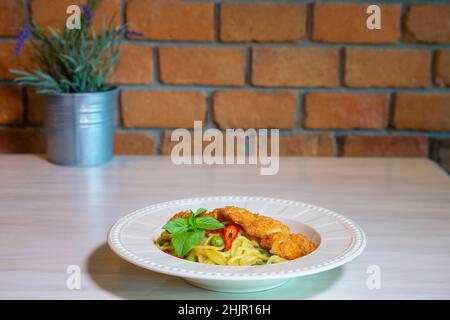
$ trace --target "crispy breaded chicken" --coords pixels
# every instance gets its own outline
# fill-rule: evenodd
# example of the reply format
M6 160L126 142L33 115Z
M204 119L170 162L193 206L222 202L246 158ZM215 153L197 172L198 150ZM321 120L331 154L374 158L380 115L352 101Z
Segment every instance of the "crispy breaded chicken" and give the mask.
M315 250L317 246L308 238L300 234L292 234L288 226L277 220L268 217L253 213L243 208L231 206L226 207L213 210L210 214L215 218L221 221L230 222L239 226L250 236L258 239L262 247L271 251L271 253L290 260L306 255Z
M243 208L232 206L227 206L227 207L214 210L213 213L218 215L219 220L231 222L239 226L249 235L253 237L259 238L263 238L268 236L271 234L280 232L283 233L290 233L290 229L285 225L281 222L272 218L253 213Z
M271 253L280 256L289 260L295 259L306 255L310 253L315 250L317 246L310 240L306 237L300 234L275 233L265 238L261 239L261 243L260 243L263 248L269 249Z
M190 211L188 210L184 211L182 211L178 213L171 217L169 221L170 221L180 218L186 218L190 215Z
M171 217L169 221L180 218L185 218L189 217L190 213L190 211L188 210L184 211L182 211L178 213ZM214 218L218 220L218 217L216 213L212 212L206 212L199 215L198 216L198 217L209 216Z

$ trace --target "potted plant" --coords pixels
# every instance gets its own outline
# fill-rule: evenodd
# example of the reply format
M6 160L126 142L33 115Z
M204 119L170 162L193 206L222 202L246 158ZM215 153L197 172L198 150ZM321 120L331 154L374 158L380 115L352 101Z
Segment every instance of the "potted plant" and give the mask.
M44 119L44 128L49 162L63 165L78 166L102 164L109 161L112 157L114 122L118 101L118 89L105 83L119 59L119 43L126 26L107 27L104 21L102 31L97 35L92 27L93 11L99 0L89 0L83 7L79 29L70 29L66 26L62 32L58 32L49 27L47 31L42 30L35 24L22 28L15 54L19 55L25 41L29 41L28 52L35 66L20 71L11 69L11 72L19 76L14 80L19 84L35 88L37 93L41 94Z

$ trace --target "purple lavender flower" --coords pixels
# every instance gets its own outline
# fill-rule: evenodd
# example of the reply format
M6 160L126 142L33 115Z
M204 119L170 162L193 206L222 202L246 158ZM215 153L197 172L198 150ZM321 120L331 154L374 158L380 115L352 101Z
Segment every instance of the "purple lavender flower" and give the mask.
M126 37L140 37L144 36L144 33L143 32L139 32L127 30L126 31L125 33Z
M18 58L27 39L29 39L31 35L32 31L30 27L28 26L24 26L21 31L19 35L19 38L16 45L14 56L16 58Z
M87 4L84 4L82 7L84 15L86 18L89 24L90 23L91 23L93 18L93 14L89 8Z

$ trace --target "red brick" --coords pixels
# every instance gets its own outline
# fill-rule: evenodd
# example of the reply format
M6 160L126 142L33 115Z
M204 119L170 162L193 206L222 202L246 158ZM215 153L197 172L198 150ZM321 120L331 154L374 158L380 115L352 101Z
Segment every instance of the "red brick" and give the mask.
M422 4L410 5L406 13L404 27L405 37L408 41L412 42L443 43L450 42L450 5Z
M0 124L17 124L22 122L23 109L20 89L16 87L0 87Z
M353 135L345 137L343 147L343 155L350 157L427 157L427 140L425 137L408 135L374 136L364 135Z
M31 0L31 13L33 21L36 22L39 27L47 29L47 27L51 27L56 30L63 31L67 18L71 15L66 13L68 6L73 5L81 5L87 2L86 0ZM97 33L102 30L103 19L108 26L110 22L112 20L114 26L120 24L120 0L101 0L96 8L93 12L94 16L92 24Z
M14 57L15 47L16 49L16 42L7 42L0 42L0 80L10 80L15 78L16 76L9 71L12 69L24 70L26 66L27 67L33 66L30 60L26 52L22 52L20 56L17 58Z
M204 121L206 108L206 98L204 94L195 92L185 91L155 91L127 90L122 93L122 116L125 127L146 127L169 128L179 128L177 127L192 128L195 120Z
M214 119L221 129L230 128L275 128L290 129L295 127L296 119L296 97L294 93L285 91L262 92L246 90L230 90L226 91L219 91L214 93L213 104L213 111Z
M209 41L213 40L214 30L214 4L210 3L198 3L185 1L163 0L130 0L127 6L127 21L131 30L144 33L144 38L156 40L195 41Z
M280 136L280 145L279 156L306 156L310 157L323 156L336 156L336 140L332 134L295 134L297 135Z
M440 139L436 139L433 141L432 148L431 157L436 161L449 173L450 173L450 138L442 138Z
M401 10L399 5L382 5L378 4L381 10L381 29L377 29L371 30L367 28L366 21L369 16L366 12L368 4L314 4L313 28L312 37L314 41L325 42L369 43L390 43L395 42L399 39L400 33L400 20Z
M338 49L303 48L265 48L253 48L253 55L252 84L264 86L298 86L307 87L322 86L326 87L338 85L338 77L337 73L338 63Z
M0 129L0 153L45 153L45 144L43 136L40 132L37 132L30 129Z
M394 116L394 124L395 128L400 129L424 130L433 131L450 131L450 94L427 94L405 93L399 93L396 98Z
M119 132L121 131L115 133L114 138L114 155L149 155L153 154L154 144L154 139L151 134L136 132Z
M387 127L388 123L388 114L389 110L387 94L367 93L307 93L306 100L304 126L308 128L317 129L383 129Z
M18 35L21 29L24 24L24 10L22 1L14 0L2 0L0 3L0 37L13 37Z
M436 52L435 59L435 81L436 85L444 87L446 86L450 86L450 50L440 50Z
M245 80L245 53L243 49L239 48L231 48L183 47L163 47L159 49L160 61L160 69L161 79L162 83L177 84L218 85L243 85Z
M120 59L116 68L108 81L112 83L133 84L149 84L152 80L152 48L146 45L124 44L121 47Z
M288 41L296 41L304 38L306 29L306 6L303 4L281 4L261 3L257 4L241 3L222 3L220 11L220 37L222 41L238 42L251 41L267 42Z
M429 85L430 79L430 75L431 53L424 50L400 49L364 48L348 48L346 51L346 66L345 81L346 85L353 87L423 87Z

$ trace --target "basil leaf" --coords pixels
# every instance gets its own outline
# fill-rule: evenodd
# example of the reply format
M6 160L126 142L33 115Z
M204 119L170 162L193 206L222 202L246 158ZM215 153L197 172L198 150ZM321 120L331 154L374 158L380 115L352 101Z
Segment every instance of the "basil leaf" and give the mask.
M207 209L203 208L199 208L195 213L195 216L197 216L203 213L207 212Z
M205 237L205 230L196 230L198 231L194 231L191 236L186 242L185 247L185 253L184 255L188 254L194 247L200 244Z
M179 257L183 257L187 255L195 246L199 245L205 236L205 230L198 230L196 231L188 231L174 235L172 238L172 243L174 250L175 255Z
M211 217L207 216L203 217L196 218L195 223L196 227L199 228L209 230L215 230L219 229L224 228L224 225L222 223L215 219Z
M191 210L190 209L190 214L188 218L188 225L191 227L195 228L195 213Z
M179 218L168 222L168 223L161 228L165 230L172 234L178 234L186 231L189 229L188 220L187 218Z
M183 257L186 249L185 245L187 240L191 237L192 232L184 232L174 235L172 238L172 244L174 248L174 251L175 255L179 257Z

